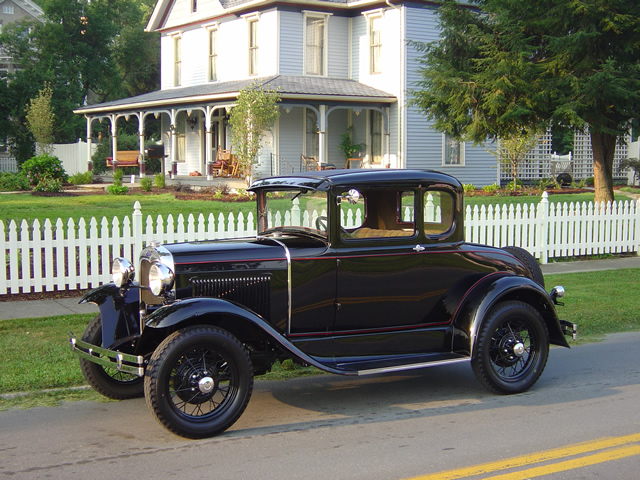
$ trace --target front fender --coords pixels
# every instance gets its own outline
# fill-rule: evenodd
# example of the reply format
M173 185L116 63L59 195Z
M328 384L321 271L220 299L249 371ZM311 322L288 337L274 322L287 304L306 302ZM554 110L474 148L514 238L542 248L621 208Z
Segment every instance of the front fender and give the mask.
M137 288L122 290L113 283L109 283L100 286L88 292L80 299L79 303L93 303L99 306L102 323L102 346L106 348L117 342L120 338L139 334L138 314L139 306L139 289Z
M453 350L468 355L473 356L477 336L482 323L493 307L500 301L517 300L530 304L540 312L547 326L551 343L562 346L569 347L565 337L552 300L547 292L539 285L529 278L513 275L490 275L474 285L467 293L458 306L453 322L454 327L453 344Z
M215 318L232 318L239 327L249 325L257 329L272 342L289 354L303 362L314 366L327 372L345 375L348 372L330 367L303 352L289 341L286 337L260 316L238 304L220 298L191 298L163 306L151 313L145 321L145 332L151 332L146 329L154 330L159 329L174 328L182 324L188 325L199 324L216 324Z

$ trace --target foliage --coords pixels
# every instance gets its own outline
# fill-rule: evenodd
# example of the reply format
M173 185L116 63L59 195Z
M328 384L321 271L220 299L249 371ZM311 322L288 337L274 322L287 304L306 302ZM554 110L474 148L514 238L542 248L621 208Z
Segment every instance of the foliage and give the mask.
M166 180L164 175L160 174L156 174L154 177L153 181L154 185L155 186L160 189L164 189L166 186Z
M500 186L495 183L491 185L486 185L482 187L482 190L487 193L491 194L495 194L499 189L500 191Z
M511 183L514 187L514 192L517 183L518 171L521 164L526 162L528 153L537 145L539 136L536 132L525 129L522 133L509 133L499 139L498 144L496 149L491 151L502 165L510 169L512 178L513 179Z
M153 179L150 177L146 176L140 180L140 186L142 190L146 192L150 192L152 189L153 183Z
M67 181L67 175L62 165L62 162L56 157L46 153L32 158L23 163L21 167L21 171L26 177L30 185L34 187L44 180L52 179L62 182Z
M0 126L11 141L13 155L21 162L32 156L33 137L24 128L27 103L48 83L52 90L51 107L56 119L53 143L71 143L86 135L86 120L72 111L81 106L147 92L159 88L159 44L158 33L144 33L144 28L155 4L155 0L74 0L43 0L42 7L45 15L44 22L33 20L21 20L4 25L0 37L0 48L21 66L7 81L0 82Z
M463 184L463 189L464 193L469 193L474 191L475 190L475 186L472 184Z
M49 83L47 82L42 90L40 90L37 97L31 99L29 104L26 109L26 118L28 127L33 136L36 141L41 153L51 153L51 148L54 138L54 123L55 117L51 107L51 100L53 92Z
M62 182L58 179L50 177L43 177L34 188L34 192L60 192L64 191Z
M129 191L128 187L122 184L122 180L124 175L123 169L116 169L113 175L113 179L114 183L106 188L107 192L112 195L124 195Z
M412 103L434 121L435 128L461 138L471 139L478 143L491 139L512 137L523 130L538 131L549 126L561 125L567 128L589 128L594 158L596 200L605 202L613 198L613 160L617 137L628 131L631 119L637 118L640 110L640 4L637 0L601 1L582 1L550 0L543 2L505 2L501 0L475 0L478 11L453 0L445 0L440 11L442 38L438 43L412 43L422 55L421 79L417 84Z
M22 172L16 173L2 172L4 173L0 173L0 191L15 191L30 190L31 187L26 177Z
M352 125L347 128L346 133L342 134L341 138L341 142L338 147L344 154L346 159L353 158L367 147L364 143L354 143L353 139L354 135L353 131L354 129Z
M262 140L267 131L275 122L280 114L277 104L281 94L267 86L254 83L240 91L236 103L230 114L229 122L231 126L231 133L233 149L241 171L245 172L247 179L251 177L252 168L256 161Z
M92 183L93 179L93 177L92 172L88 171L88 172L81 173L77 173L73 175L69 178L69 182L73 184L74 185L83 185Z

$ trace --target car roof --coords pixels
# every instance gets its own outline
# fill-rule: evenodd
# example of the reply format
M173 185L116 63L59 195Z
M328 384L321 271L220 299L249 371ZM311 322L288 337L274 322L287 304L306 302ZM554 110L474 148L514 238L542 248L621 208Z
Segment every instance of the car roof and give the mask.
M384 186L411 186L441 184L448 185L456 189L461 189L461 184L457 179L447 174L430 170L384 169L336 169L317 171L303 172L287 175L266 178L257 180L249 187L248 191L254 191L262 189L303 188L318 190L328 190L333 186L363 187Z

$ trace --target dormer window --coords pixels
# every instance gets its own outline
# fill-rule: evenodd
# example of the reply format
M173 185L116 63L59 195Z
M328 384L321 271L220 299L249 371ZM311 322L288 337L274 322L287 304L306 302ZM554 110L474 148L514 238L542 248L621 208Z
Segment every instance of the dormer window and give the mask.
M197 0L191 0L191 13L196 13L197 11Z

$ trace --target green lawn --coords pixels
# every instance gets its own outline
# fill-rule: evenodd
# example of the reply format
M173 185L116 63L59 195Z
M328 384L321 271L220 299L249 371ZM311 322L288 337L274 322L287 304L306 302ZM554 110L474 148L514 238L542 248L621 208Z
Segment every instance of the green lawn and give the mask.
M151 215L154 219L157 215L167 216L171 214L176 218L180 213L186 217L190 214L197 215L201 213L206 217L212 212L216 218L221 213L226 217L231 212L236 213L242 211L245 216L250 212L255 212L255 201L232 202L199 200L176 200L172 194L162 194L154 195L136 194L123 196L107 195L91 195L71 197L42 197L29 194L13 194L9 195L0 195L0 218L7 226L12 219L19 224L23 219L30 223L37 219L42 223L48 218L55 222L59 217L64 223L71 217L76 223L82 217L88 222L93 216L99 221L104 217L110 219L116 216L121 220L132 214L134 203L139 200L143 216ZM537 204L541 197L533 196L513 197L509 196L474 196L465 198L465 205L525 204L523 203ZM550 202L586 202L593 201L593 194L550 195ZM622 195L618 198L623 200L629 198Z

